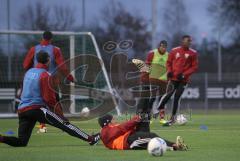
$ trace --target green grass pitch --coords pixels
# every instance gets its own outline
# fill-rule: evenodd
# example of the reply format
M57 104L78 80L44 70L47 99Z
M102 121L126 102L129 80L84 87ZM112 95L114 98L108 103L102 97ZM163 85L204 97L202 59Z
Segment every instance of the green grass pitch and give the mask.
M21 148L14 148L4 144L0 144L0 161L78 161L153 161L157 160L166 161L240 161L240 112L232 114L219 114L197 115L193 115L192 119L187 125L183 126L161 127L156 120L151 125L152 131L169 140L174 140L177 135L182 136L190 147L190 151L180 151L176 152L172 151L167 151L163 157L154 157L149 155L146 150L136 151L131 150L123 151L115 151L106 149L101 142L96 146L91 147L85 142L69 136L65 133L55 128L48 126L48 133L44 134L36 134L37 128L34 129L33 134L27 147ZM17 133L17 119L0 119L0 132L3 133L10 129ZM97 132L99 129L96 120L82 122L74 121L72 122L87 132ZM206 130L201 130L200 125L206 125L208 129Z

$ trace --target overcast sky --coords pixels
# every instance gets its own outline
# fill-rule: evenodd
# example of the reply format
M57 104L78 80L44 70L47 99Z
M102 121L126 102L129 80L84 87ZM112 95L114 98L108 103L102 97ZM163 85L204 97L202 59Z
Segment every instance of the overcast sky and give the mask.
M189 15L191 25L195 28L194 35L196 38L194 39L200 40L203 34L207 35L210 39L216 37L215 33L212 33L212 29L211 20L207 14L207 7L210 0L183 0L186 6L187 12ZM143 16L149 20L151 19L151 0L115 0L121 2L126 9L131 12L136 12ZM85 0L86 13L86 23L88 24L93 21L94 18L98 18L99 12L113 0ZM71 7L75 10L75 13L77 21L77 25L81 25L82 21L82 0L42 0L40 1L50 6L61 5L67 5ZM10 17L11 29L16 29L16 22L18 18L20 11L24 9L24 7L29 3L33 4L39 0L10 0ZM0 29L7 29L7 0L0 0ZM160 10L164 5L166 1L172 1L170 0L157 0L158 10ZM158 31L161 31L161 24L158 23ZM158 17L160 17L160 12L158 12Z

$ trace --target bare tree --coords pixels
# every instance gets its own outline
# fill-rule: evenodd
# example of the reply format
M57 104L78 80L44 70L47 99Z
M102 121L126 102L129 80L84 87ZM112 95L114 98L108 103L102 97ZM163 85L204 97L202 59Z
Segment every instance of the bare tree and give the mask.
M0 81L1 83L0 84L4 86L6 84L4 84L7 80L7 70L8 72L7 67L8 67L6 63L8 58L7 57L6 53L5 55L4 53L1 49L0 47L0 54L1 58L0 63L0 77L1 75Z
M54 18L52 25L51 23L52 28L54 28L56 30L62 30L60 31L67 30L72 30L74 26L75 20L73 9L69 7L57 6L54 9L54 14L55 20Z
M143 58L145 57L146 53L150 48L150 40L151 36L150 33L147 28L148 28L147 20L146 20L142 17L139 15L135 15L125 10L125 7L120 3L111 2L111 4L106 7L107 8L102 9L101 16L101 20L103 21L99 22L96 18L95 23L92 24L92 30L94 34L95 34L100 45L102 47L104 43L108 41L112 41L119 42L122 40L132 40L134 45L131 52L132 52L132 56L136 57Z
M23 9L21 11L19 15L18 23L18 27L19 29L28 30L45 30L60 31L73 30L74 28L75 20L74 11L71 7L67 6L54 6L50 7L41 2L38 2L33 4L34 5L29 4ZM38 43L41 38L40 36L33 35L29 35L27 36L23 36L22 38L25 45L25 48L28 49L32 46ZM68 40L66 39L63 40L61 36L55 36L54 40L54 44L60 47L61 47L64 51L65 47L68 52Z
M238 0L218 0L216 1L212 1L209 6L208 9L209 12L212 17L215 28L214 29L218 31L221 30L222 37L223 36L227 36L229 40L233 40L234 42L239 43L240 41L240 15L240 1Z
M37 3L31 4L28 3L25 8L20 11L18 21L17 20L18 29L25 30L43 30L62 31L71 30L74 28L75 20L74 11L71 7L67 6L46 6L43 2L39 1ZM25 47L20 50L17 48L13 50L13 58L14 62L12 65L13 75L17 78L21 75L23 71L22 67L23 59L27 51L33 46L39 43L41 39L41 35L21 35L16 37L16 39L21 40ZM69 41L67 38L63 39L63 37L55 35L53 40L53 44L61 48L65 57L67 57L68 52L63 51L69 51ZM21 81L21 79L18 80Z
M164 37L169 41L170 47L174 47L179 45L181 38L182 35L187 34L190 30L190 25L189 16L188 16L184 2L181 0L170 0L168 1L167 1L163 10L162 11L162 17L161 17L163 21L162 20L161 26L163 29L164 33L162 33L163 37Z
M74 12L73 13L74 10L68 6L53 6L51 9L50 7L45 5L41 2L38 2L33 5L29 4L21 11L18 22L19 29L30 30L61 30L61 31L73 29L75 21Z
M239 68L240 54L239 56L240 48L240 15L240 1L238 0L218 0L216 1L212 1L209 5L208 9L209 13L212 17L214 27L213 30L220 34L222 42L221 43L225 42L222 45L222 63L224 67L222 72L240 72Z

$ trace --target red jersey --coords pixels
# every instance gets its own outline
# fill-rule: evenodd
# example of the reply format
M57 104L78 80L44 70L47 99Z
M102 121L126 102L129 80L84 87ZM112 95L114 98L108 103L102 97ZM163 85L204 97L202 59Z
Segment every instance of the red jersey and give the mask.
M61 65L60 68L61 73L65 76L66 76L69 81L73 82L73 77L70 73L69 75L69 70L68 70L66 65L63 65L65 60L64 59L61 51L59 47L54 46L53 52L54 56L54 59L57 66ZM24 60L23 66L25 70L27 70L33 67L34 62L35 46L31 48L28 52ZM51 41L43 40L39 43L42 45L49 45Z
M57 102L56 97L55 91L53 90L49 84L51 78L49 73L47 72L43 72L40 76L40 87L41 95L43 99L47 106L59 116L62 118L64 118L63 113L61 107L61 105ZM33 109L38 109L42 107L43 106L35 105L31 105L33 106L29 106L23 109L18 110L18 113L20 113ZM38 64L37 64L36 68L43 68L47 70L49 68L45 65L40 63Z
M149 77L149 73L145 72L142 72L141 75L141 82L147 83L152 82L154 82L158 84L163 82L167 82L166 81L153 78L151 78ZM154 56L154 50L151 50L147 55L147 57L145 63L150 66L151 66ZM164 55L158 50L160 49L157 49L159 54ZM163 54L168 54L167 52Z
M184 48L180 46L180 47L173 48L169 55L167 62L167 71L173 73L173 77L169 79L178 81L177 76L177 75L182 73L184 75L184 79L183 82L189 82L190 78L190 77L193 73L197 71L198 67L198 59L197 52L194 50L190 48Z
M103 143L107 148L117 150L122 150L129 149L129 144L128 146L127 140L128 136L134 132L135 132L136 125L137 125L139 121L139 117L137 116L132 119L131 120L121 124L113 124L111 123L106 126L103 127L100 134L101 139Z

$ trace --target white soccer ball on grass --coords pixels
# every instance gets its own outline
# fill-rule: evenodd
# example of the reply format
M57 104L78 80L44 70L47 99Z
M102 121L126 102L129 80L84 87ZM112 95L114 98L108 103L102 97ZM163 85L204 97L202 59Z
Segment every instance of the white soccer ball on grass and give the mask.
M178 115L177 115L176 119L176 123L179 125L185 125L188 121L185 115L181 114L180 114Z
M40 129L36 132L39 133L47 133L47 127L42 127L44 128L38 128Z
M90 113L90 109L88 107L84 107L81 111L81 113L80 114L85 117L88 117Z
M163 156L163 155L166 151L167 150L167 146L166 142L162 139L158 137L151 139L149 143L148 142L148 146L147 149L149 154L153 156Z

